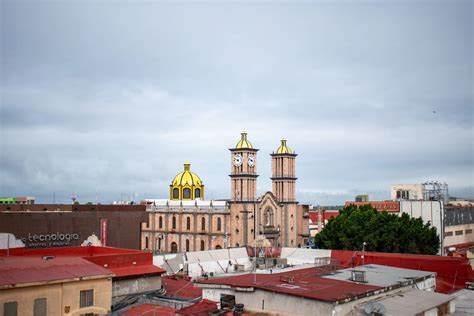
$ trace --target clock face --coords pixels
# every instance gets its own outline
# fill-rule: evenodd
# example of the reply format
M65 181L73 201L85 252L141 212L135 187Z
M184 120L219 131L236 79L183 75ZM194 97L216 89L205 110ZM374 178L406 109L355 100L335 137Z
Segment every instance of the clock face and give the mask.
M234 156L233 161L235 166L241 166L243 161L243 159L241 155L239 154L238 154Z
M251 155L249 155L248 158L248 164L251 168L252 167L255 165L255 158Z

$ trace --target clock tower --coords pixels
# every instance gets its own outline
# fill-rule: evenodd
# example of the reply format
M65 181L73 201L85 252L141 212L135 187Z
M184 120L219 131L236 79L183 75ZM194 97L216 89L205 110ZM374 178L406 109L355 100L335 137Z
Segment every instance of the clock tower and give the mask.
M258 176L257 173L257 153L258 149L254 149L250 142L247 139L247 133L241 133L241 138L234 148L229 149L231 152L231 171L230 175L231 181L231 202L254 202L256 199L256 181Z

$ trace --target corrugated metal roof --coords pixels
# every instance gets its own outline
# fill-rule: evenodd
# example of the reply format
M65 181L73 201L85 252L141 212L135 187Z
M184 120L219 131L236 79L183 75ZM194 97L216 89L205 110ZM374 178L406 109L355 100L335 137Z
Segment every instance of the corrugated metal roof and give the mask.
M175 297L187 299L196 299L202 297L202 289L194 286L194 285L190 280L178 279L172 276L162 276L162 282L163 286L166 291L166 296L171 297Z
M217 303L209 300L203 299L202 301L190 306L182 308L175 313L178 315L208 315L208 313L212 311L217 310Z
M59 257L52 259L46 260L36 257L2 257L0 260L0 287L16 286L23 284L39 282L47 282L89 277L101 277L99 276L110 277L114 275L111 271L101 267L84 259L75 257Z
M111 271L115 274L115 278L123 277L127 277L143 275L160 275L166 271L162 269L161 268L150 265L140 265L142 266L137 266L118 268L110 268Z
M149 304L142 304L137 306L136 306L129 309L125 311L120 313L120 315L125 316L135 316L150 315L171 316L175 316L176 310L176 309L169 307L165 307L157 305Z
M275 274L256 274L256 283L254 283L254 274L248 274L236 276L203 280L199 280L195 283L202 284L226 285L231 287L254 288L314 299L333 302L383 289L383 287L375 286L322 278L320 274L324 271L316 268L309 268L299 270ZM280 277L294 277L291 282L282 281Z

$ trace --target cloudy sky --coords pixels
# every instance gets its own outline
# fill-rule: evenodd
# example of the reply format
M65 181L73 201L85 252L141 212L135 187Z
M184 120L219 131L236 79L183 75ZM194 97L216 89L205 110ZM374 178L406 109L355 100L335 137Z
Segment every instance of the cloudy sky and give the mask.
M368 193L372 199L388 199L390 184L436 180L448 182L451 195L474 196L473 113L473 1L342 1L194 2L150 1L138 3L130 1L11 1L1 0L1 47L0 196L34 196L40 202L68 202L73 191L79 200L105 203L122 198L167 198L170 180L181 170L184 160L189 160L206 185L206 198L229 198L230 148L238 142L241 131L245 131L258 152L258 194L271 189L269 154L277 148L282 137L287 138L289 146L297 152L297 197L302 202L316 204L340 204L358 194Z

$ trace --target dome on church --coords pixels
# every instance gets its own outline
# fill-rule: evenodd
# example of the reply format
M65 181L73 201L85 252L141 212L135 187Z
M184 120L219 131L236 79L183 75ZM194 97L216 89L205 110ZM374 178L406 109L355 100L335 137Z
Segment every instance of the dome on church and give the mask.
M276 154L292 154L292 152L291 148L286 145L287 140L283 139L281 141L281 144L276 151Z
M241 134L241 138L237 144L236 144L235 148L240 149L244 149L248 148L252 149L253 147L251 143L247 140L247 133L243 132Z
M184 166L184 171L176 175L173 179L170 186L170 200L185 200L204 199L204 186L199 176L195 173L190 171L190 163L185 161Z

